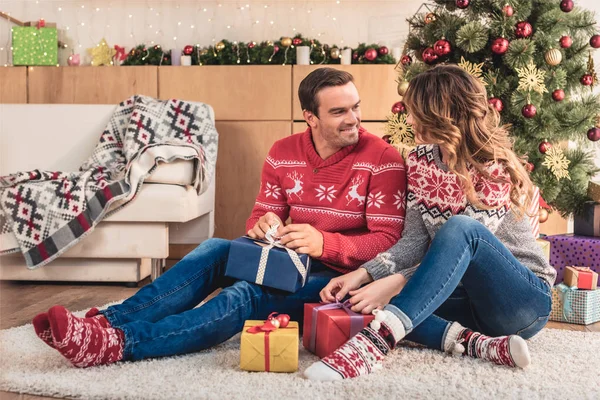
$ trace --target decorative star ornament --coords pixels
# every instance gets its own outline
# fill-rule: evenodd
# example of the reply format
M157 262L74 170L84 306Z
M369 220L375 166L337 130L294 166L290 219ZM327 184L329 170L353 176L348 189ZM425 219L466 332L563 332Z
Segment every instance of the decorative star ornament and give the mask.
M92 48L88 48L87 51L91 54L92 58L91 65L93 66L108 65L113 65L113 58L117 51L113 48L109 47L105 39L103 38L98 45Z

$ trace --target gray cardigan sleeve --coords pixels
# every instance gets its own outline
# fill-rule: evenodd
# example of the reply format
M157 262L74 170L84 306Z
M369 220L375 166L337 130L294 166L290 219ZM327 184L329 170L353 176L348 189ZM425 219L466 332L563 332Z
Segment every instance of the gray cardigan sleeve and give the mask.
M405 278L409 279L414 272L424 256L429 246L430 237L423 220L421 214L417 208L409 207L406 212L404 228L402 237L396 244L386 251L378 254L374 259L360 266L367 270L374 280L380 279L393 274L398 273L402 274Z

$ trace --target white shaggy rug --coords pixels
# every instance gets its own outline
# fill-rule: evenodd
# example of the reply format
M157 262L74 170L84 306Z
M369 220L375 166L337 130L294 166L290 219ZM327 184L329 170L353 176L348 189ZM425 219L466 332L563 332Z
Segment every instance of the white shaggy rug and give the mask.
M303 378L302 371L318 358L300 347L300 367L298 372L291 374L265 373L252 373L239 370L239 336L208 351L184 356L124 363L86 369L73 368L57 351L50 348L36 337L32 325L28 325L0 331L0 390L57 397L99 399L274 399L278 400L297 399L389 399L402 398L437 399L504 399L508 398L529 399L600 399L600 334L546 329L529 341L533 364L525 370L512 369L465 357L452 357L438 351L401 347L386 359L383 369L367 377L336 383L311 382Z

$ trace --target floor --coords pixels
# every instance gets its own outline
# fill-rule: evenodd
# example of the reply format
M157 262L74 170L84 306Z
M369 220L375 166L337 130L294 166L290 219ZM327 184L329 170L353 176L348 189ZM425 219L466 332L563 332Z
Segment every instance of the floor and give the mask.
M0 282L0 329L5 329L22 325L31 322L32 318L39 313L45 311L53 305L60 304L71 310L81 310L123 299L132 295L142 286L148 283L148 279L139 283L138 288L128 288L124 286L113 284L89 284L49 283L17 282ZM600 322L586 326L553 322L549 322L547 328L561 329L581 331L600 332ZM0 400L51 399L48 397L44 397L6 392L0 392Z

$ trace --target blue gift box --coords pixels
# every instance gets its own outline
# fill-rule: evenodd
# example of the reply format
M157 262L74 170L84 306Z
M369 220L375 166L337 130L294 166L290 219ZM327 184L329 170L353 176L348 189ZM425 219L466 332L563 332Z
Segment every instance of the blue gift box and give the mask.
M285 248L279 247L268 242L254 239L244 236L231 241L225 275L237 279L259 284L268 287L282 290L293 293L303 287L310 270L310 257L305 254L299 254Z

